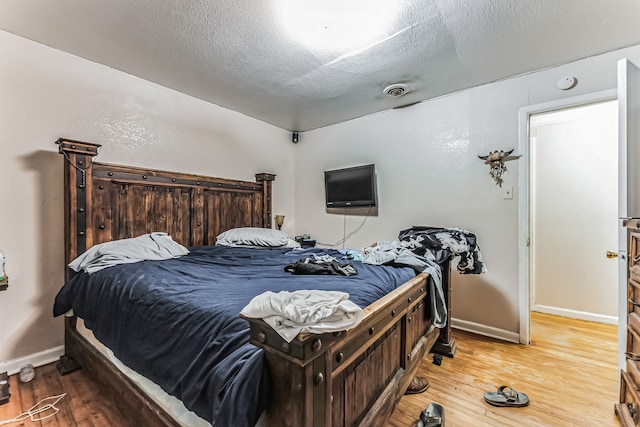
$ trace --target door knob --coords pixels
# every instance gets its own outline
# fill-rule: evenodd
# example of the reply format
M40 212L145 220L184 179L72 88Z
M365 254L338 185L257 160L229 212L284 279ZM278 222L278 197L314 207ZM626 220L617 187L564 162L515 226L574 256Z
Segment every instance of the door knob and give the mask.
M606 251L606 257L610 259L618 257L618 252L612 251Z

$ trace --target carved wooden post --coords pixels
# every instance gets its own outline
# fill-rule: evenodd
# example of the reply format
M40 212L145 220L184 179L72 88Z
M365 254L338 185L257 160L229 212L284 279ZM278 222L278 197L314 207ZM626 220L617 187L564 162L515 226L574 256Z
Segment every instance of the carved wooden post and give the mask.
M451 334L451 284L450 261L448 261L442 264L442 278L444 291L445 301L447 309L447 322L445 327L441 329L440 337L434 346L432 347L431 352L437 354L448 357L454 357L455 353L457 350L457 344Z
M55 142L59 147L59 153L65 157L64 168L64 177L66 190L64 196L65 214L65 264L67 265L80 254L92 245L92 237L88 223L91 219L87 217L90 202L91 186L91 170L92 158L97 155L101 145L61 138ZM65 275L67 281L70 276L70 271L66 268ZM74 240L71 236L77 236Z
M87 195L91 192L91 170L92 158L97 155L100 145L60 138L55 142L59 147L59 153L64 156L64 171L65 191L64 195L65 259L65 265L67 265L87 248L91 241L89 236L87 224L87 204L89 199ZM61 374L68 374L80 368L79 364L65 354L60 359L57 368ZM65 317L65 329L75 328L76 317ZM66 353L72 344L69 340L69 336L65 332L65 350ZM65 280L69 280L72 273L70 269L65 268Z
M332 377L331 345L343 337L342 333L316 335L312 334L302 334L290 342L286 342L265 322L261 319L246 318L251 327L250 336L251 343L264 349L270 373L273 379L273 384L270 396L271 402L267 412L267 425L281 427L317 427L331 425L332 411L331 401Z
M256 182L261 183L263 188L263 195L262 200L263 206L262 213L263 211L262 224L262 228L271 228L272 224L272 215L271 208L272 204L271 200L272 196L272 183L275 179L275 175L267 173L260 173L255 175Z

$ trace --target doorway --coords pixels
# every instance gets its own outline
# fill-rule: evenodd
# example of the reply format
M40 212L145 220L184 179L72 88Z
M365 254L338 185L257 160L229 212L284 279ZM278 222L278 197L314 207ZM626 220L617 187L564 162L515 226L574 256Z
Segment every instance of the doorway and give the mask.
M525 154L519 175L519 239L521 251L520 262L520 325L519 338L521 343L530 344L530 311L536 311L580 319L613 324L617 323L617 261L605 258L606 251L617 251L617 104L615 91L605 91L523 108L519 113L520 133L519 154Z
M608 251L617 252L618 212L618 167L617 100L611 100L530 115L529 121L530 220L530 268L531 310L560 316L609 324L617 324L618 315L617 262L604 256Z

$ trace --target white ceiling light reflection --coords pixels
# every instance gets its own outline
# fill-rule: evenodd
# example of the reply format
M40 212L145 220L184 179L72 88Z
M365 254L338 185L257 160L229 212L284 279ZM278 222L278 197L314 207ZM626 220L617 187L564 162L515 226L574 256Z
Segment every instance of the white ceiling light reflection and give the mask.
M275 11L287 35L295 42L304 46L313 51L319 51L341 53L356 49L360 49L385 38L397 14L398 6L395 1L385 0L275 0Z

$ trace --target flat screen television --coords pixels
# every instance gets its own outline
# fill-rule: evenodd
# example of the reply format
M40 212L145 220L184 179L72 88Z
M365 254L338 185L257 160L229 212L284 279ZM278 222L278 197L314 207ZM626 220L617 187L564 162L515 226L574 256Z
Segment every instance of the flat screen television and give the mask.
M376 185L375 164L365 165L341 169L324 171L325 184L326 208L352 207L376 207Z

